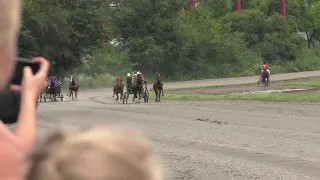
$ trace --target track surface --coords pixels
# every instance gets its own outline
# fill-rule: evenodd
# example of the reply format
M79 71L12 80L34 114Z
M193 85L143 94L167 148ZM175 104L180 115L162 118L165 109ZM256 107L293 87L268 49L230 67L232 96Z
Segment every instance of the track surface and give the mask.
M65 102L45 103L39 104L39 138L44 132L56 127L66 126L114 124L141 130L153 141L156 150L162 157L167 179L219 180L245 180L249 179L270 180L303 180L320 179L320 139L319 104L272 103L237 101L192 102L166 102L156 103L152 102L148 104L140 103L123 105L115 102L110 89L100 89L79 93L79 100L72 101L67 97ZM239 82L247 83L256 81L258 77L248 77L246 78L234 78L219 80L208 80L165 84L166 87L184 87L192 85L202 86L207 85L232 84ZM279 79L312 76L319 76L320 72L306 72L306 73L272 76L272 80Z

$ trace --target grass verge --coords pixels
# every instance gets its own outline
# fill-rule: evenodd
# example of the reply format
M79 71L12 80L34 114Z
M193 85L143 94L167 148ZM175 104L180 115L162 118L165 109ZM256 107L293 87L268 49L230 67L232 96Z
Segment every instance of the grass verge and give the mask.
M286 82L279 84L282 86L305 86L316 87L320 87L320 79L313 79L315 80L307 81L300 81L290 82Z
M295 78L283 80L277 80L271 81L272 84L275 83L280 86L305 86L316 87L320 87L320 77L316 76L312 77ZM255 82L251 83L237 84L224 85L200 86L191 87L179 88L170 88L166 90L171 91L177 91L186 90L201 89L210 88L229 87L236 87L238 86L253 85L257 83ZM316 78L318 79L315 79ZM311 79L313 80L310 80Z
M278 94L221 94L217 95L203 94L165 94L165 96L160 98L164 100L189 101L200 101L221 100L246 100L259 101L280 102L320 102L320 95L316 93L280 93ZM152 98L155 98L153 94L152 93Z

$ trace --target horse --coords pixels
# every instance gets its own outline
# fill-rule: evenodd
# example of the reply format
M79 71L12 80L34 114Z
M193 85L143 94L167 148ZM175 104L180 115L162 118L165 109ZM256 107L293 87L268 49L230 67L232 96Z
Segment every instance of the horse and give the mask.
M143 79L141 75L139 73L136 77L135 75L133 79L132 87L134 94L133 101L134 101L136 97L137 99L137 94L139 95L139 99L141 99L141 94L142 94L144 89L143 86Z
M269 73L267 69L264 69L262 72L261 76L261 80L264 84L265 87L268 87L270 74Z
M119 99L118 93L119 95L120 93L120 98L122 101L123 95L124 86L122 82L122 78L121 76L117 76L116 81L115 85L114 83L113 92L113 98L115 94L117 96L116 101L120 100Z
M162 92L162 96L164 96L163 87L163 83L161 81L161 76L159 72L157 75L157 79L155 83L153 85L153 89L156 95L156 102L160 102L160 95Z
M53 97L53 101L57 101L56 98L58 90L58 86L55 81L55 78L54 77L50 77L50 81L51 80L49 83L48 90L49 95Z
M74 91L75 93L75 98L77 98L77 94L79 87L78 83L76 82L74 77L72 76L71 76L69 84L69 91L67 95L68 96L69 94L69 97L72 97L72 101L74 99L73 94Z

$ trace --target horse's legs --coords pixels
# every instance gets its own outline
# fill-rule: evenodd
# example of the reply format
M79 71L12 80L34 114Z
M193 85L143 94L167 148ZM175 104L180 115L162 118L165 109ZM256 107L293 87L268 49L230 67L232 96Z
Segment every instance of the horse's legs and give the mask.
M163 86L161 86L160 91L160 92L162 95L163 97L164 95Z
M75 91L75 98L77 98L77 91Z
M139 92L139 99L141 99L141 89Z
M116 93L116 101L120 100L119 99L118 93Z

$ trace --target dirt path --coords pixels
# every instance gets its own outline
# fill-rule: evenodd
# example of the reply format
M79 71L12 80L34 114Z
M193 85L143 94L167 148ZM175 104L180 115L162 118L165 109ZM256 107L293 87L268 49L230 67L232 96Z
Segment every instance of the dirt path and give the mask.
M125 105L116 103L109 88L79 93L79 99L75 101L67 100L66 102L46 103L39 104L39 137L42 137L44 132L55 127L68 126L114 124L141 130L153 141L157 152L162 156L166 170L167 179L218 180L245 180L249 179L274 180L315 180L320 179L320 157L319 153L320 145L320 139L319 104L268 103L237 101L193 102L170 102L129 104ZM256 80L256 77L238 78L195 81L184 83L167 83L165 87L178 87L195 86L223 84L234 84L238 82L246 83L252 80ZM291 78L320 75L320 72L307 72L294 75L274 75L273 79Z
M257 82L258 78L258 76L250 76L248 77L229 78L213 79L202 80L186 81L181 82L167 83L165 84L165 88L183 88L187 87L208 86L212 86L227 85L246 84L253 83ZM320 71L307 71L305 72L293 73L277 74L271 75L271 81L284 80L298 78L310 77L315 76L320 76Z

